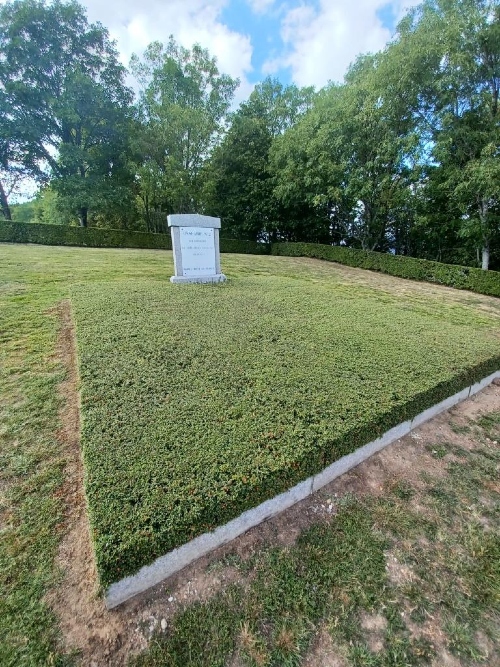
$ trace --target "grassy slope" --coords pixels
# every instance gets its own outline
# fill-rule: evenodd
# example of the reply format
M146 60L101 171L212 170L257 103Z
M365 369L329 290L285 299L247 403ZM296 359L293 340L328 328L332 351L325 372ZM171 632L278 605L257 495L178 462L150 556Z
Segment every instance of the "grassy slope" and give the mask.
M159 282L75 287L71 293L76 317L82 384L83 444L87 475L86 484L101 581L105 585L134 572L158 556L288 488L400 422L500 367L498 318L436 300L402 298L362 286L340 284L333 276L313 280L297 268L294 278L272 275L238 277L223 286L179 286Z
M149 251L97 250L0 244L0 530L0 664L8 666L62 664L67 662L58 650L55 619L44 603L44 592L58 579L53 567L64 509L64 499L61 495L63 461L61 447L55 436L58 426L57 410L59 404L56 391L64 371L54 357L58 323L48 310L67 296L73 283L110 281L114 283L139 279L168 280L172 263L170 253ZM382 298L397 284L424 305L429 294L433 300L445 295L448 302L457 301L457 312L478 312L482 303L494 312L500 313L499 302L477 296L404 283L362 272L352 272L346 276L335 267L301 260L223 256L224 270L231 275L294 275L298 268L312 281L328 279L334 283L371 284L376 281ZM175 647L167 650L177 652L179 661L170 664L207 664L195 645L196 636L182 635L182 631L173 639L182 647L192 648L191 663ZM191 627L196 618L189 616L177 624L178 629ZM236 630L234 617L230 616L230 642ZM207 633L207 642L214 641L221 651L225 645ZM223 608L218 615L226 619L229 612ZM207 619L206 610L202 608L197 612ZM165 664L160 656L153 664ZM200 626L196 625L195 635L200 636Z

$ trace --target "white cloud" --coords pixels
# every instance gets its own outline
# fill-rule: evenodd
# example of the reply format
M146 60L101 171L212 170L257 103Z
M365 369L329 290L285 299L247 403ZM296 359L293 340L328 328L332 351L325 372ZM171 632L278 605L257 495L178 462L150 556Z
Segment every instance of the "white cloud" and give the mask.
M274 0L247 0L248 3L252 10L256 14L263 14L267 12L274 4Z
M383 26L376 12L388 4L387 0L320 0L319 7L304 3L285 12L281 25L281 35L284 45L284 51L279 56L268 60L264 67L265 73L273 73L282 68L290 67L294 82L301 86L307 85L324 86L329 80L341 81L348 67L360 53L380 51L391 37L390 31ZM396 0L393 4L396 16L402 17L402 2Z
M252 46L250 37L230 29L221 19L221 13L228 0L169 0L165 3L160 0L144 0L139 4L131 0L111 0L105 4L100 0L84 0L83 4L87 8L89 21L101 21L117 42L123 64L127 66L133 52L141 55L147 45L153 41L167 42L171 33L178 42L189 49L196 42L209 50L210 54L217 57L219 71L240 79L241 83L237 95L238 100L246 99L253 87L248 81L247 76L251 69Z

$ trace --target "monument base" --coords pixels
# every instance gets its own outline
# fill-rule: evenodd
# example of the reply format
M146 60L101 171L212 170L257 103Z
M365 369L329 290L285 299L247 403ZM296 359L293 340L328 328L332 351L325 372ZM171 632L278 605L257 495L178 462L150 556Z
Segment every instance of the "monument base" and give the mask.
M226 281L226 276L221 273L209 276L198 276L194 277L180 276L173 276L169 279L171 283L218 283Z

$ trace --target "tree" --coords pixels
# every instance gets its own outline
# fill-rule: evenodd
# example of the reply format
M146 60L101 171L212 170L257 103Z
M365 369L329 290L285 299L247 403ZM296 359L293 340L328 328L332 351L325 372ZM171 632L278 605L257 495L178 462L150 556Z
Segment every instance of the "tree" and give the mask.
M483 0L427 0L422 5L411 11L399 26L398 39L392 48L393 56L399 64L399 83L405 88L410 110L419 123L422 140L427 142L431 152L430 159L440 170L440 179L447 192L448 207L450 212L458 205L462 214L461 236L473 240L481 251L483 270L489 267L490 243L498 234L498 162L500 154L500 115L498 102L500 86L500 8L497 1Z
M26 165L28 161L16 136L16 129L10 118L9 107L6 95L4 90L0 90L0 211L4 218L8 220L12 220L11 209L9 204L9 200L12 194L17 193L22 182L29 170Z
M43 0L15 0L0 8L0 90L4 97L2 122L9 128L11 150L15 147L16 159L8 159L7 171L19 163L26 174L43 183L53 177L61 198L78 213L81 225L86 226L89 207L102 208L104 200L110 203L116 182L122 178L128 112L133 94L124 84L125 69L119 64L117 51L106 30L99 24L88 24L83 8L75 1L65 3L57 0L48 6Z
M156 211L161 210L162 214L197 211L201 204L200 196L202 189L202 169L221 137L232 98L239 81L219 72L215 58L211 57L207 50L195 45L190 49L179 46L171 36L167 46L155 41L149 45L141 60L135 55L131 61L131 68L141 87L139 113L144 127L139 138L143 160L138 170L139 182L139 194L147 217L152 220Z
M56 192L48 186L40 188L35 197L29 201L12 205L12 217L14 221L26 223L37 223L61 225L73 224L77 224L77 217L63 208L58 200L58 196Z
M215 151L208 170L206 203L211 213L222 217L224 224L224 233L236 238L265 239L287 238L291 240L301 240L299 226L307 227L307 212L304 205L290 209L283 206L274 195L275 176L269 161L269 154L274 140L294 124L311 105L314 94L313 88L298 88L294 85L284 86L275 79L268 78L255 87L248 101L241 104L237 112L233 115L231 125L221 144Z
M133 209L133 174L129 151L129 134L133 126L129 116L127 103L123 104L103 85L94 81L87 75L75 68L65 86L65 102L69 106L60 115L71 130L66 141L60 143L57 162L58 172L50 183L57 194L60 208L78 216L82 227L87 225L88 210L92 209L94 218L104 215L112 218L116 215L126 221L129 211Z
M233 238L243 238L255 241L264 237L269 228L273 225L277 216L267 159L271 143L271 139L263 120L240 113L235 114L230 128L221 145L216 148L208 168L204 193L205 207L208 213L222 218L224 235Z
M331 242L351 245L359 244L363 249L386 250L389 244L402 251L402 220L408 217L411 209L413 169L415 158L416 142L412 134L412 123L394 104L394 100L384 86L380 75L382 56L367 56L359 59L350 70L343 85L332 85L322 92L311 111L277 142L272 156L278 178L276 193L284 202L300 201L301 197L315 205L330 228Z

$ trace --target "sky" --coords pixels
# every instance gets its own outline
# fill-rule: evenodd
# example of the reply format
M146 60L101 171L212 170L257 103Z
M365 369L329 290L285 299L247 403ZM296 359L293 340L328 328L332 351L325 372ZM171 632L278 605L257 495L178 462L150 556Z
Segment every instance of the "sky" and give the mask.
M209 50L210 54L216 56L220 71L239 79L240 85L236 97L237 102L246 99L255 85L269 75L276 77L285 84L294 83L300 86L313 85L318 89L330 81L341 81L348 67L360 53L379 51L393 37L395 27L408 8L418 3L411 0L274 0L140 0L79 0L86 7L90 22L101 21L116 41L124 65L128 66L132 53L141 54L149 43L156 40L166 42L171 33L179 44L189 48L196 42Z

